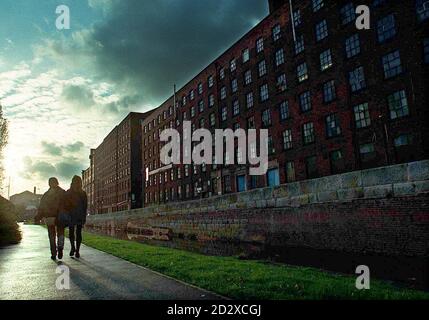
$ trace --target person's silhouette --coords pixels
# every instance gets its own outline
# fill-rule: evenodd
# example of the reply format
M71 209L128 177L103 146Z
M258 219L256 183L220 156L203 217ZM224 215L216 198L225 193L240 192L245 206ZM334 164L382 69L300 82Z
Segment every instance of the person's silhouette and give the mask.
M49 189L43 196L40 202L37 214L35 218L36 223L43 219L47 226L50 244L51 254L51 259L56 260L58 253L58 259L62 259L63 255L64 241L64 231L65 227L59 224L58 217L59 213L62 208L64 201L65 191L59 187L59 181L55 178L49 178ZM58 236L58 243L55 241Z

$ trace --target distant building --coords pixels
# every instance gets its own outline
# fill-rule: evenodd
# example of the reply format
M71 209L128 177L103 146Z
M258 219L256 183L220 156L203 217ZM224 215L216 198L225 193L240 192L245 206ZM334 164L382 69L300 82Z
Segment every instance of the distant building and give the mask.
M20 216L20 220L31 220L36 216L38 207L39 207L40 201L43 195L36 194L36 187L34 192L26 191L22 193L11 196L10 199L11 202L15 207Z
M88 192L89 214L96 214L114 212L138 208L142 207L143 182L142 177L142 145L141 141L142 137L141 122L148 114L140 113L130 113L123 121L110 132L99 147L91 151L91 164L89 168L83 172L83 177L84 189Z
M10 197L10 201L17 207L25 207L23 208L32 207L38 207L40 203L40 201L43 195L37 194L34 192L26 191L19 194L16 194Z
M95 212L95 192L94 165L94 161L95 149L91 149L89 158L90 160L90 167L82 172L83 189L87 193L88 201L88 214L94 214Z

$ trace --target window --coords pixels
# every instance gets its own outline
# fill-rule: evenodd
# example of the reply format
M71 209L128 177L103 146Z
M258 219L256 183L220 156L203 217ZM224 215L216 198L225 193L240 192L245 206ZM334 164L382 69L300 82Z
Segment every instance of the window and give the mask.
M209 99L209 107L213 107L215 103L215 98L213 94L211 94L208 99Z
M201 114L204 110L204 101L202 100L200 101L199 101L198 105L198 109Z
M226 121L227 119L227 108L225 107L224 106L221 110L221 117L222 121Z
M314 125L311 121L310 123L303 124L303 143L306 145L315 142Z
M364 73L363 67L359 67L354 70L350 72L349 73L349 82L351 87L351 91L354 92L358 91L365 88L366 87L366 83Z
M350 58L355 56L359 54L361 49L360 48L360 43L359 34L354 34L346 39L345 44L346 54L347 58Z
M293 12L293 17L294 25L295 27L299 26L302 22L301 16L301 12L300 9L297 10Z
M294 162L292 161L288 161L285 166L286 174L286 182L290 183L295 181L296 180L295 169Z
M279 24L278 24L274 26L272 30L273 41L276 41L280 39L281 37L281 28Z
M297 77L299 82L302 82L308 79L308 73L307 64L305 62L300 65L298 65L297 70Z
M341 150L336 150L330 153L330 158L331 170L332 174L337 174L343 172L344 172L345 166L343 154Z
M395 20L394 16L391 14L381 19L377 22L377 31L378 41L381 43L395 36L396 34Z
M195 98L194 90L191 90L189 94L190 98L190 100L194 100Z
M316 156L312 156L305 159L306 166L306 170L307 178L310 179L318 178L317 158Z
M279 107L280 119L281 120L283 121L288 119L290 115L289 110L289 106L288 101L283 101L280 105Z
M193 118L195 116L196 112L195 111L195 107L191 107L190 114L191 112L191 118Z
M185 106L187 102L187 98L188 97L184 96L182 98L182 105Z
M322 21L316 25L316 39L317 41L321 41L322 40L328 36L328 29L326 20L324 20Z
M213 76L209 76L208 79L208 86L209 88L213 87L214 83L214 79Z
M238 89L238 84L237 79L233 79L231 82L231 87L232 93L236 93Z
M201 128L205 128L205 119L203 118L201 118L199 122L199 127Z
M234 72L235 71L237 66L236 64L236 60L234 59L233 58L230 62L230 68L231 72Z
M355 20L356 18L356 11L354 6L353 3L348 3L340 9L341 21L343 25L345 25Z
M364 144L360 145L359 150L360 152L361 160L365 162L366 161L371 160L375 155L375 148L373 143L368 143L370 144Z
M341 131L340 122L339 118L337 114L332 114L326 117L326 127L327 137L330 138L335 137L341 135Z
M247 120L247 129L254 129L255 127L255 123L253 115L251 118L250 116Z
M251 70L247 70L245 73L244 80L245 85L247 85L251 84L252 80L252 75Z
M257 184L258 178L257 176L250 176L250 189L254 189L257 188Z
M245 48L247 49L243 50L242 56L243 62L244 63L248 62L250 59L250 53L249 49Z
M263 102L269 99L269 95L268 86L269 85L265 84L260 87L260 98L261 102Z
M266 64L265 60L261 60L263 61L259 62L258 67L258 71L259 77L261 77L265 75L267 73Z
M224 100L226 98L227 94L226 88L224 85L221 89L220 96L221 100Z
M312 0L313 13L314 12L316 12L321 9L324 5L324 1L322 0Z
M263 38L259 38L256 42L256 52L259 53L263 51L264 49L264 40Z
M216 124L216 117L214 113L211 113L210 116L210 124L213 128Z
M247 109L249 109L253 107L254 105L253 92L249 92L246 96L246 103Z
M202 83L199 83L198 86L198 93L200 96L203 92L203 87Z
M272 136L269 136L268 139L268 154L271 155L275 154L275 149L273 140Z
M336 95L335 80L331 80L323 84L323 95L324 103L329 103L336 99Z
M299 103L301 111L302 113L307 112L311 110L312 108L311 100L311 96L310 91L306 91L306 92L300 94L299 97Z
M356 128L358 128L358 129L367 127L371 125L371 119L370 117L368 103L364 103L354 107L354 112Z
M219 76L222 81L225 77L225 68L221 68L219 72Z
M246 191L246 177L245 175L241 175L236 177L237 191L238 192L242 192Z
M277 169L271 169L267 171L267 183L268 187L272 187L279 186L280 184L279 170Z
M287 88L287 84L286 75L284 74L282 74L277 77L277 88L282 92L286 90Z
M425 38L423 42L424 59L425 63L428 64L429 64L429 38Z
M399 50L396 50L382 57L382 61L384 72L385 79L393 77L401 73L402 73L402 68Z
M296 37L296 41L294 42L295 48L295 53L296 55L304 51L305 48L304 37L305 36L301 35Z
M284 56L284 52L283 48L278 50L277 49L275 56L275 62L277 67L284 63L285 61Z
M293 146L292 141L292 131L290 129L283 131L283 142L284 150L288 150L292 149Z
M332 50L328 49L320 54L320 59L321 71L323 71L329 68L333 65L331 51Z
M429 1L425 0L416 0L416 10L419 21L422 21L428 18L429 16Z
M237 101L236 99L233 103L233 115L235 116L239 114L240 112L240 108L238 99Z
M406 94L404 90L403 90L396 92L391 95L389 95L387 99L390 112L390 117L391 119L395 119L407 116L409 115L408 101L407 100Z
M271 116L271 112L270 109L267 109L262 112L262 123L263 127L267 127L271 126L272 122Z
M231 183L231 178L228 174L226 177L225 175L223 179L224 181L224 191L225 193L229 193L232 192Z
M397 148L404 146L411 145L412 143L412 136L409 134L404 134L397 136L394 140L394 146Z

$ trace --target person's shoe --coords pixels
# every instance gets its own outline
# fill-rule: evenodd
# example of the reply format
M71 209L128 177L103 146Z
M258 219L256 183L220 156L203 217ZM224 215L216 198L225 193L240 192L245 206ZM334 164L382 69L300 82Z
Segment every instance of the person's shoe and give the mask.
M80 258L80 253L77 251L76 250L75 256L76 258Z
M74 256L76 251L75 248L72 248L70 252L69 256L72 257Z
M60 261L63 257L63 250L62 249L58 251L58 258Z
M52 255L51 258L51 260L56 261L56 256Z

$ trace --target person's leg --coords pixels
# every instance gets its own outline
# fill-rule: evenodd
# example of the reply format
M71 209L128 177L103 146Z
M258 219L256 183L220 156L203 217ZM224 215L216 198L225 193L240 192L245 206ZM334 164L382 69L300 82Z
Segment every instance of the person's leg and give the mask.
M48 234L50 243L51 257L52 259L56 259L57 254L56 241L56 230L55 225L47 225L48 230Z
M64 243L65 240L64 235L65 227L61 226L57 226L58 240L58 258L61 259L62 259L63 255Z
M76 257L80 258L80 248L82 241L82 225L77 225L76 228Z
M70 256L74 256L76 250L75 243L75 226L70 225L72 226L69 227L69 238L71 245L71 247Z

